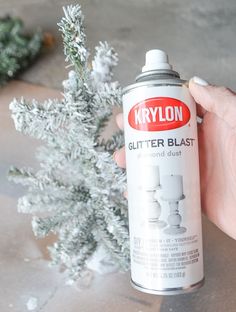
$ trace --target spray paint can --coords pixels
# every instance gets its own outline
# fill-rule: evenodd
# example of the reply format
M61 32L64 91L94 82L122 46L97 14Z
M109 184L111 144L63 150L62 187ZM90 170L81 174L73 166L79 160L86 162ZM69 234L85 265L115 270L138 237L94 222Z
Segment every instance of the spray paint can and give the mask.
M146 53L146 63L134 84L130 85L123 90L123 105L128 193L131 266L131 283L137 289L148 293L165 295L180 294L192 291L202 286L204 282L200 196L199 166L196 111L196 104L190 94L187 85L169 63L167 54L161 50L151 50Z

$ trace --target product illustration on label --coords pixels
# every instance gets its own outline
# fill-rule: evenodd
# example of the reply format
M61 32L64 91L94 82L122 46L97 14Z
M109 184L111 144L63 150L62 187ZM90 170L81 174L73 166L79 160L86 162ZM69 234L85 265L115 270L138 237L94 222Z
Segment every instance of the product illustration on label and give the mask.
M180 226L182 218L179 212L179 201L184 199L185 197L183 193L183 177L180 175L165 175L160 178L160 173L159 166L141 166L141 178L142 177L141 181L142 185L138 187L142 191L141 195L143 200L143 204L147 210L148 222L157 226L160 230L168 225L164 220L159 220L161 213L162 207L159 201L160 199L169 203L170 212L167 221L169 226L164 231L166 234L173 235L181 234L186 232L186 228L181 226ZM143 170L146 174L142 174Z
M142 185L140 187L142 193L141 194L143 200L143 204L147 210L148 222L157 227L160 229L166 226L167 224L165 221L159 220L161 213L161 205L158 200L155 196L157 191L161 189L160 182L160 177L159 166L156 166L148 165L146 166L141 166L141 177L142 177L141 181Z

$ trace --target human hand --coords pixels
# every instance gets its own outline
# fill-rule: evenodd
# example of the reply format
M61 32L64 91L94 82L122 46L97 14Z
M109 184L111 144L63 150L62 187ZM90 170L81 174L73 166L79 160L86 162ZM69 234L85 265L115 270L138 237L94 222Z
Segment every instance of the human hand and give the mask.
M209 85L203 80L197 77L193 77L189 83L189 90L197 104L197 115L203 119L202 123L198 125L199 152L200 164L201 203L203 211L211 221L232 238L236 239L236 94L227 88ZM114 158L119 166L125 168L125 149L124 147L114 153ZM118 126L123 130L123 114L118 114L116 118Z

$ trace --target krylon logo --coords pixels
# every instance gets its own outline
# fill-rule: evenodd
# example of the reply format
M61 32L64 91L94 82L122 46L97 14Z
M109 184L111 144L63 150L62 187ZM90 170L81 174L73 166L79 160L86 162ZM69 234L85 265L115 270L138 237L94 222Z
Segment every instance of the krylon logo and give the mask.
M166 97L153 97L145 100L134 105L130 111L128 117L128 121L131 127L137 130L146 131L161 131L174 129L179 128L187 124L190 119L190 111L186 104L177 99Z

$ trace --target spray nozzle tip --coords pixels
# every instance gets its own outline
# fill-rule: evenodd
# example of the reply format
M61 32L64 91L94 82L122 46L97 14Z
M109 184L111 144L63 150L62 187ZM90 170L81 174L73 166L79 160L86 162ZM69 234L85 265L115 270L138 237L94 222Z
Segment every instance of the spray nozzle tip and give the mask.
M168 55L163 51L158 49L151 49L153 50L149 50L146 54L146 61L145 65L142 70L142 72L159 69L172 69L172 67L169 63L168 59Z

